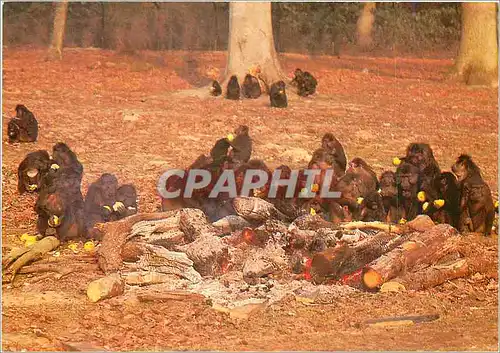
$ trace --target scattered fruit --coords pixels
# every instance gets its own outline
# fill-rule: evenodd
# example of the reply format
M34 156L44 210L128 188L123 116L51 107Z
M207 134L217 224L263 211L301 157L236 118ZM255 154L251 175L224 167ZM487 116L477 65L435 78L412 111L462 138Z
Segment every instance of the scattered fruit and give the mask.
M424 202L426 199L426 193L424 191L420 191L419 193L418 191L417 198L420 202Z

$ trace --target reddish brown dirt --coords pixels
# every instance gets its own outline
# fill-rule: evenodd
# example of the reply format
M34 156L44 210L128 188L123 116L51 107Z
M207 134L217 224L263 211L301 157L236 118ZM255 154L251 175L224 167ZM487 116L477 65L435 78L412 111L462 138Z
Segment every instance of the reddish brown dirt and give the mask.
M496 195L497 191L497 169L498 121L497 90L466 87L445 77L452 64L452 59L381 58L345 56L341 58L286 55L280 58L287 73L300 66L317 75L319 96L305 99L290 97L289 109L269 109L267 98L235 102L227 100L172 96L172 91L191 88L206 82L205 72L225 69L224 53L144 53L134 56L120 55L109 51L68 49L62 62L44 62L44 51L26 48L4 50L3 74L2 239L4 248L19 245L19 234L35 232L34 196L19 196L16 192L16 172L18 164L27 152L37 149L50 149L55 142L64 141L75 150L84 166L83 190L103 172L114 172L121 182L134 182L140 191L140 211L154 211L160 206L155 189L158 176L168 167L185 167L201 153L207 153L213 142L241 123L249 124L255 143L255 157L262 158L273 167L285 162L296 168L304 164L298 159L288 160L281 154L294 147L312 152L324 132L331 131L343 142L350 158L361 156L379 172L391 168L391 157L402 155L408 143L416 140L430 143L442 168L447 170L459 153L466 152L472 155ZM92 305L85 296L86 284L100 273L88 273L41 281L20 276L17 287L3 286L3 315L2 342L4 350L62 350L60 341L81 342L112 350L483 350L497 350L498 284L480 278L462 279L425 292L392 294L359 294L328 305L306 306L293 300L276 305L247 320L237 321L202 304L175 302L170 303L104 302ZM36 144L10 145L6 143L6 124L17 103L23 103L35 113L40 123L40 139ZM358 325L367 319L399 315L410 315L439 313L442 317L436 322L396 328L366 328ZM41 329L49 338L36 336L35 328ZM139 119L125 122L125 116Z

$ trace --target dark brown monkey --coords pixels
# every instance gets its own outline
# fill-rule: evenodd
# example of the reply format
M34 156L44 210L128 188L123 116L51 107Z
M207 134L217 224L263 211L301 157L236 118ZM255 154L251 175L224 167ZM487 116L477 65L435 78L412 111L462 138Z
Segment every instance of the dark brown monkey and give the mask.
M338 139L334 135L330 133L326 133L322 138L322 148L326 150L333 155L334 158L337 162L340 168L344 171L346 170L347 162L346 155L344 149Z
M420 207L417 199L418 187L419 171L418 167L406 162L402 162L398 167L396 173L396 180L398 184L398 195L401 206L402 218L408 221L414 219L417 215Z
M376 174L370 166L361 158L357 157L352 160L349 163L346 173L358 174L363 182L365 191L364 189L362 196L363 197L369 193L370 193L379 189L378 180Z
M61 242L65 242L71 240L83 240L87 238L87 231L85 225L85 221L83 205L83 198L78 200L72 199L59 189L56 193L45 194L42 190L35 206L35 210L38 215L37 228L41 235L56 235Z
M249 135L249 130L248 126L244 125L240 125L234 132L234 138L228 141L232 148L229 153L229 157L231 161L233 169L237 169L241 164L248 162L250 159L252 151L252 140Z
M272 107L283 108L287 107L288 103L287 102L287 97L286 93L285 84L283 81L279 81L272 84L269 91L271 108Z
M113 207L117 200L117 195L118 183L117 178L112 174L106 173L101 175L99 179L98 179L89 186L85 199L85 207L86 225L90 232L96 223L101 223L109 221L114 211ZM120 208L120 212L124 212L124 210Z
M378 191L373 191L366 195L363 199L360 205L360 221L383 221L386 213L384 208L383 201L382 197Z
M17 105L15 111L16 109L16 117L10 120L8 124L8 133L9 143L20 142L36 142L38 135L38 123L35 117L32 112L27 109L24 105Z
M242 87L242 92L244 97L246 98L255 99L261 96L261 88L259 82L259 81L256 77L249 74L248 73L245 77Z
M452 167L452 171L457 177L460 189L460 214L458 228L459 232L477 232L487 236L491 233L492 226L495 214L495 209L489 186L483 180L480 172L480 168L474 163L469 155L463 154L458 157L456 162Z
M245 163L240 166L235 172L235 177L237 192L240 196L244 184L245 176L248 170L259 170L264 171L267 175L267 180L265 185L259 188L249 190L249 194L242 196L253 196L262 198L266 198L268 194L271 181L272 175L271 171L263 161L259 159L253 159ZM254 176L251 180L251 182L256 182L260 179L258 176Z
M295 75L294 79L292 80L292 84L297 84L297 91L298 95L304 97L315 93L317 84L317 80L308 72L303 72L301 69L297 68L294 73Z
M212 163L213 167L221 167L228 158L228 153L231 146L227 138L221 138L216 142L214 146L211 150L210 152L210 156L212 159Z
M335 158L335 156L327 150L323 148L319 148L313 152L313 154L308 166L309 169L313 169L313 165L317 165L318 168L322 170L322 175L328 169L333 169L336 177L341 177L345 172L345 168L342 167Z
M210 88L210 94L213 96L220 96L222 93L222 89L218 81L214 80L213 80L211 85Z
M21 195L25 192L33 192L37 191L41 188L43 179L45 175L49 170L51 162L50 161L50 157L48 152L44 150L39 150L34 152L28 153L21 163L19 164L18 171L18 191Z
M401 219L401 215L398 211L400 204L398 198L398 186L396 182L396 174L391 171L384 171L381 175L379 182L379 188L383 203L384 207L385 215L384 220L388 222L397 222Z
M332 190L340 192L341 194L340 198L334 201L341 206L348 209L348 213L355 219L359 219L360 215L359 200L362 196L365 191L362 180L358 174L350 173L342 176L337 182L332 189Z
M119 187L116 192L116 201L112 208L112 212L110 218L111 222L112 221L118 220L137 213L138 212L137 203L137 192L135 186L131 184L124 184Z
M429 144L423 143L411 143L407 148L406 154L404 161L418 167L419 171L419 177L418 186L419 190L424 192L425 201L431 202L435 200L437 197L438 192L435 186L440 176L441 172L438 164L434 157L433 152Z
M235 100L239 100L240 98L240 87L238 81L238 79L236 75L232 75L234 76L231 76L227 86L226 97L228 99Z
M436 188L438 191L438 198L432 202L428 202L425 206L424 212L430 216L435 221L439 223L447 223L457 228L460 215L460 192L455 175L450 172L442 172L439 178L436 182Z

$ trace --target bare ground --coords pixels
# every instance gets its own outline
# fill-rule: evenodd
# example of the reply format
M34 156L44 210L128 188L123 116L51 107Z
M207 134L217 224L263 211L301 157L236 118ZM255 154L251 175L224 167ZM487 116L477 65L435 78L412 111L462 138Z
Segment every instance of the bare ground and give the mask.
M262 158L273 168L284 162L295 168L305 164L297 156L306 156L316 148L323 133L330 130L342 141L350 158L358 156L368 161L378 173L391 167L391 157L402 155L408 142L421 141L430 143L442 168L447 170L459 153L466 152L472 155L497 196L498 90L466 87L447 78L452 59L378 58L355 56L311 58L299 55L285 55L280 58L287 73L300 66L318 76L318 96L302 99L291 96L288 110L269 109L267 98L235 102L222 99L173 96L174 91L197 87L207 82L207 72L224 72L225 53L147 52L129 57L108 51L68 49L62 62L45 62L43 50L26 48L4 50L3 73L2 240L4 248L20 245L19 234L36 233L35 196L19 196L16 192L16 169L24 154L37 149L50 149L55 142L64 141L74 149L84 166L83 190L103 172L114 172L122 183L133 182L139 189L141 212L154 211L160 206L155 187L160 173L170 167L185 167L201 153L207 153L214 141L242 123L249 125L255 142L255 157ZM273 306L247 320L237 321L202 304L186 302L142 303L132 300L111 300L96 304L90 304L85 295L86 284L101 273L69 274L58 281L51 277L41 281L24 276L13 286L3 286L3 315L2 342L4 350L62 350L61 341L80 342L111 350L429 350L496 350L498 346L498 285L479 276L454 281L429 291L394 294L359 294L340 299L334 303L309 306L290 300ZM17 103L23 103L35 113L40 124L40 138L36 144L10 145L6 143L6 125ZM434 322L396 328L367 328L358 325L367 319L390 316L437 313L442 317Z

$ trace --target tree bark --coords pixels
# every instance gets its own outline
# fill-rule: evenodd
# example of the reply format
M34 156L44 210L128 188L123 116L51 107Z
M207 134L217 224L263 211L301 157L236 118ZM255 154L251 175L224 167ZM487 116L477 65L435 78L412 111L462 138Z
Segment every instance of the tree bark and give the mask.
M396 235L392 233L379 232L378 234L363 241L351 248L347 246L327 249L326 251L315 254L312 259L309 272L312 278L315 283L320 283L329 278L340 279L342 283L351 284L350 275L372 261L398 246L408 239L409 235Z
M68 2L69 1L65 0L56 4L55 16L53 26L52 39L51 44L49 48L48 57L51 60L58 59L62 59L62 53L64 37L68 8Z
M359 46L366 48L370 46L373 42L372 37L372 31L373 25L375 18L374 13L376 6L376 2L368 2L364 4L364 5L361 13L357 22L357 41Z
M498 53L496 3L462 3L462 29L460 46L455 68L458 74L467 85L486 85L498 87Z
M385 282L403 274L407 271L419 265L431 265L435 264L446 255L456 252L458 248L457 233L455 229L448 225L442 225L436 226L428 231L423 233L415 233L409 240L398 247L373 261L364 268L362 279L366 288L372 289L380 287Z
M245 75L250 72L254 75L258 74L259 79L265 84L266 91L271 84L284 78L277 54L274 44L271 11L271 2L230 2L230 22L228 52L228 63L226 69L226 82L232 75L236 75L241 85Z

